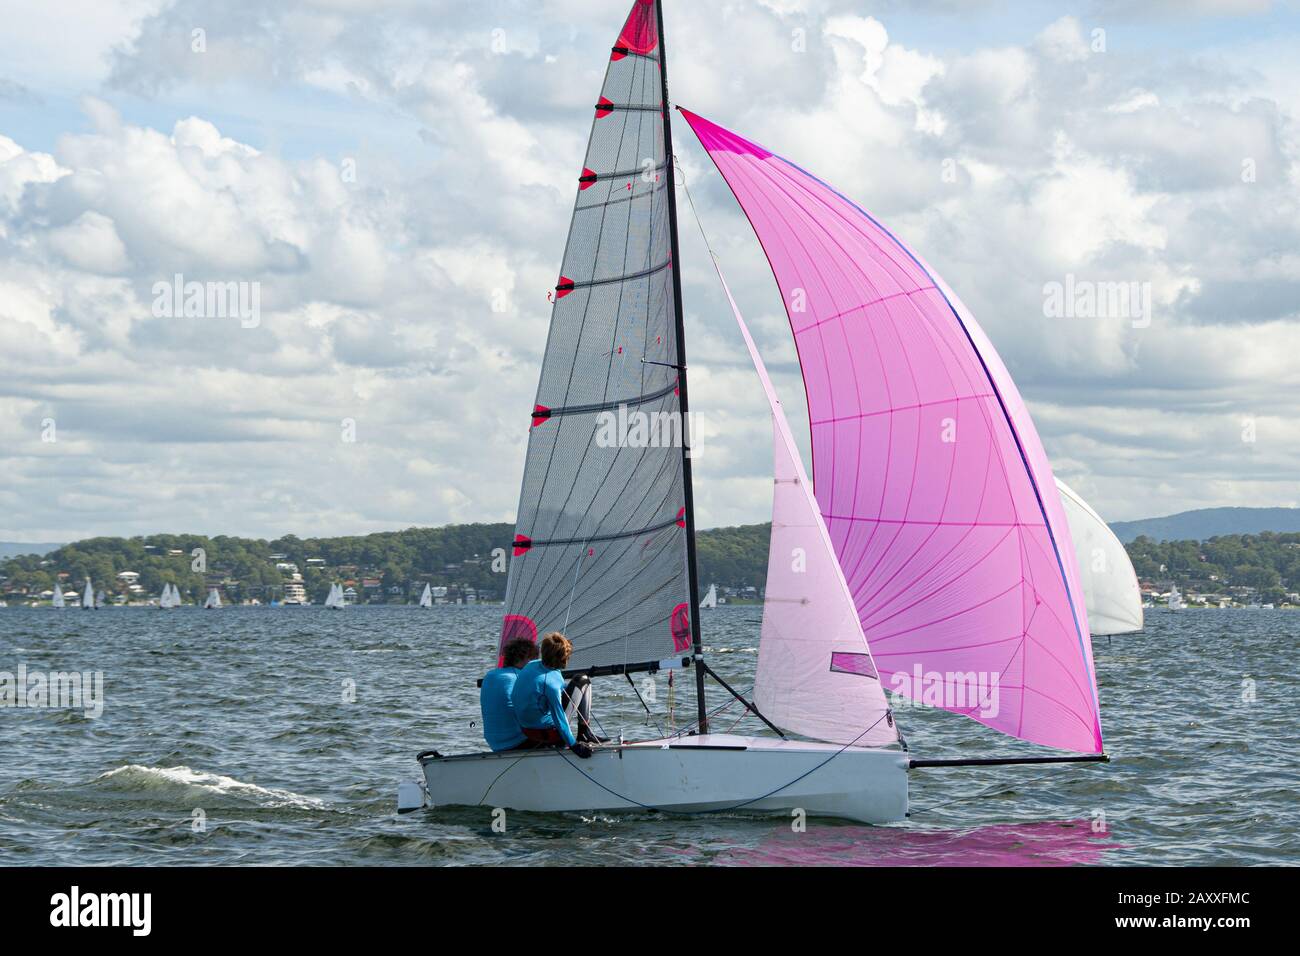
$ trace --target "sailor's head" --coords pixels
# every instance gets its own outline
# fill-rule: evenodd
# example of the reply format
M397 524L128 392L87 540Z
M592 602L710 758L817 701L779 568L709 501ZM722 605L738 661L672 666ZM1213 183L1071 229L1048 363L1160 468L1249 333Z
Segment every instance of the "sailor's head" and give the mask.
M518 669L523 667L538 656L537 646L533 641L527 638L516 638L507 643L503 650L503 666Z
M553 632L546 635L541 642L540 654L543 665L549 669L562 670L567 666L572 652L572 643L559 632Z

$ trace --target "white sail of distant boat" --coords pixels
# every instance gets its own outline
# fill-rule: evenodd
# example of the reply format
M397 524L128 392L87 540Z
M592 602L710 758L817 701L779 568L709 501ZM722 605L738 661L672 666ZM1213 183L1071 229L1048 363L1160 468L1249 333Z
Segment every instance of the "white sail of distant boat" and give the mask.
M1057 477L1056 482L1064 508L1076 555L1090 630L1093 635L1112 635L1141 631L1143 627L1142 601L1139 583L1131 561L1123 545L1099 515L1072 489Z
M1170 587L1171 588L1167 602L1167 605L1170 610L1180 610L1186 607L1184 599L1176 585Z
M345 607L343 590L340 584L333 583L324 603L325 608L337 610Z
M419 606L422 608L428 608L433 606L433 601L431 587L427 582L419 600Z
M700 600L700 607L703 609L712 609L717 608L718 600L716 584L710 584L709 589L705 596Z
M101 589L97 593L95 597L95 605L96 609L104 606L106 599L106 593Z
M204 609L219 609L222 607L219 595L216 589L212 588L203 605Z
M178 606L180 602L178 593L169 581L164 586L159 598L158 603L159 608L166 609Z
M95 608L95 594L91 580L87 578L86 583L82 597L81 603L82 609L91 609Z
M55 608L65 608L65 599L60 585L56 581L52 601L52 606Z

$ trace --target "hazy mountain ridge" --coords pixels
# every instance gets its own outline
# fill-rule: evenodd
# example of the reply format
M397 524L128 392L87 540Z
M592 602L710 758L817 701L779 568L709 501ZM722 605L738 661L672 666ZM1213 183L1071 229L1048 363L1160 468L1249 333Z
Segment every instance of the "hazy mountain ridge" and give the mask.
M1144 535L1156 541L1204 540L1226 535L1300 532L1300 508L1275 508L1223 507L1192 510L1161 517L1109 523L1110 528L1122 542L1129 543Z
M0 560L27 554L34 554L43 556L63 546L63 543L32 543L0 541Z

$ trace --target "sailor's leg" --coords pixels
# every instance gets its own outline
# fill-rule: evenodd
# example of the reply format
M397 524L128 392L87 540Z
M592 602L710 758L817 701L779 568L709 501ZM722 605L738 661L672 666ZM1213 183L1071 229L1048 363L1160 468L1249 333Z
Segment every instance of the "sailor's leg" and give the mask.
M591 714L592 688L590 678L583 673L574 677L566 688L564 696L566 703L566 716L571 720L576 716L578 720L577 729L577 738L581 741L590 741L598 739L590 726Z

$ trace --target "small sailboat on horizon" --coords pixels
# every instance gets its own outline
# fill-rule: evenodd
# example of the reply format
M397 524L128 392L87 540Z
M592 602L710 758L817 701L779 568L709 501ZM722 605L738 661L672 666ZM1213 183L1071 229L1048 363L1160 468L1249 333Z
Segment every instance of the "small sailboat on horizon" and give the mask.
M203 609L222 609L222 604L217 589L213 588L210 591L203 605Z
M81 601L81 605L82 609L97 609L95 597L95 592L90 578L87 578Z
M422 608L429 608L433 607L433 601L432 592L430 584L426 583L419 599L418 606Z
M61 609L66 606L66 600L60 584L56 581L52 597L51 604L53 608Z
M1186 604L1184 598L1179 589L1176 585L1172 585L1167 600L1167 608L1170 610L1182 610L1186 608Z
M701 609L715 609L718 605L718 596L716 584L711 583L707 593L701 600L700 605Z
M337 582L332 584L324 603L323 607L333 610L340 610L347 606L346 604L342 587Z
M180 606L181 600L178 590L174 584L166 582L158 600L157 606L161 609L168 609Z

